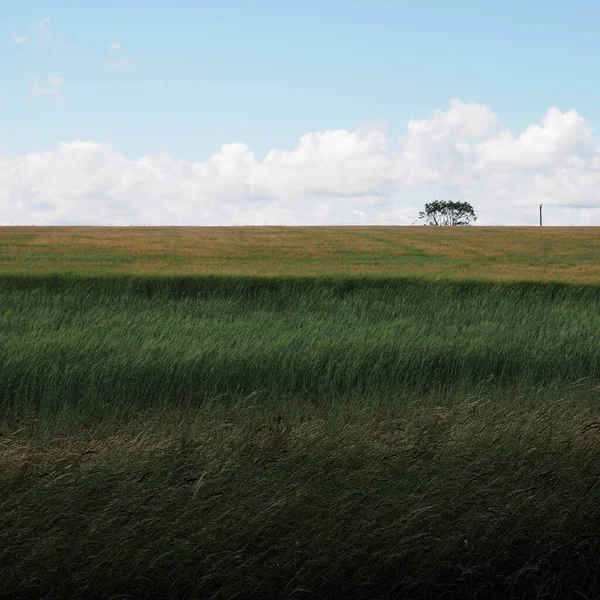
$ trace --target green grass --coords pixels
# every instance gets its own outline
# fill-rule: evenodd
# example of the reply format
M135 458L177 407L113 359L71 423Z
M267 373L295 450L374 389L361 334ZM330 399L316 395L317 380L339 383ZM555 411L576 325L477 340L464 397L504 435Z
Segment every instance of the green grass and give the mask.
M600 286L527 283L444 282L390 278L122 277L24 276L0 278L0 598L245 598L594 597L600 583L598 388L600 381Z
M41 425L60 412L90 418L117 418L145 409L193 408L216 398L229 404L252 394L257 402L288 403L353 400L361 404L443 394L452 397L492 392L519 391L537 386L560 389L584 378L593 384L600 379L600 295L595 288L548 286L380 280L193 279L165 280L120 280L100 279L51 279L6 280L1 285L0 408L8 424L33 414Z

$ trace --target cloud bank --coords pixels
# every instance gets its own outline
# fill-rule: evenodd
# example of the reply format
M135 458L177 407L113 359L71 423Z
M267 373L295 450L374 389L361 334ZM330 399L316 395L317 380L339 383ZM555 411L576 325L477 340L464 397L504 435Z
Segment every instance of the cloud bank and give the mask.
M574 110L564 112L551 107L541 121L517 135L503 127L498 117L488 106L453 99L446 110L438 110L425 120L410 120L405 135L395 140L376 128L365 127L356 131L334 130L304 134L293 150L271 150L261 162L244 143L226 144L205 162L183 161L164 153L130 160L106 143L76 140L61 143L51 151L14 156L0 153L0 224L180 225L347 224L412 224L425 203L436 198L471 201L479 216L478 224L537 225L538 205L542 202L547 225L600 225L600 145L587 121Z

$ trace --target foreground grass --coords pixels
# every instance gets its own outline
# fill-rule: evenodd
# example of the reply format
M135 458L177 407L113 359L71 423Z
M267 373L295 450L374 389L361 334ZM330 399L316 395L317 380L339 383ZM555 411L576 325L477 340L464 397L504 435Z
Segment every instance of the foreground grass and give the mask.
M332 405L320 412L293 418L245 406L220 419L212 411L141 418L119 428L106 427L84 435L41 441L15 433L0 444L0 596L14 598L324 598L417 598L421 597L532 598L595 597L600 581L598 454L600 445L593 409L569 398L547 403L542 395L500 404L483 398L451 407L412 406L355 411Z
M0 227L0 274L28 274L73 273L81 275L134 274L189 275L224 274L254 276L294 275L327 276L404 276L452 279L523 280L600 283L600 236L596 227L474 227L470 228L418 227L105 227Z
M0 597L15 598L534 598L595 597L600 584L599 471L600 295L598 287L356 278L183 278L27 276L0 277Z

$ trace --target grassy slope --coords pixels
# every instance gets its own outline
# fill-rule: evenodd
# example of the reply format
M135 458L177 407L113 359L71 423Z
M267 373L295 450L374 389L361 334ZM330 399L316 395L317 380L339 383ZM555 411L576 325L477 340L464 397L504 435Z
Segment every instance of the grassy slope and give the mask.
M64 272L87 274L137 273L146 274L331 275L420 276L450 278L553 281L600 283L600 230L596 228L485 228L367 227L142 228L46 227L2 227L0 231L0 274Z
M600 583L597 456L600 288L593 285L455 283L399 279L398 275L599 282L595 230L526 229L441 231L422 228L351 229L135 230L8 228L0 230L0 332L0 597L23 598L123 597L164 598L594 597ZM328 275L328 278L247 278L283 274ZM239 277L190 277L222 271Z

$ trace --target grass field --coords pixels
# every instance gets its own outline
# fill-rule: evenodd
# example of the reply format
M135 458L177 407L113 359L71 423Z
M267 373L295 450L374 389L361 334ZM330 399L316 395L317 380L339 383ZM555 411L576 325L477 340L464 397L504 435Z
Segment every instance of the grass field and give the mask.
M600 452L600 286L595 229L272 228L198 229L2 228L0 240L0 598L595 598L600 588L599 456Z
M522 280L600 283L600 228L514 227L431 228L425 227L265 227L226 228L138 227L125 228L73 227L1 227L0 232L0 274L66 272L88 275L124 273L134 274L187 275L193 274L287 276L309 275L332 276L364 275L507 280Z

